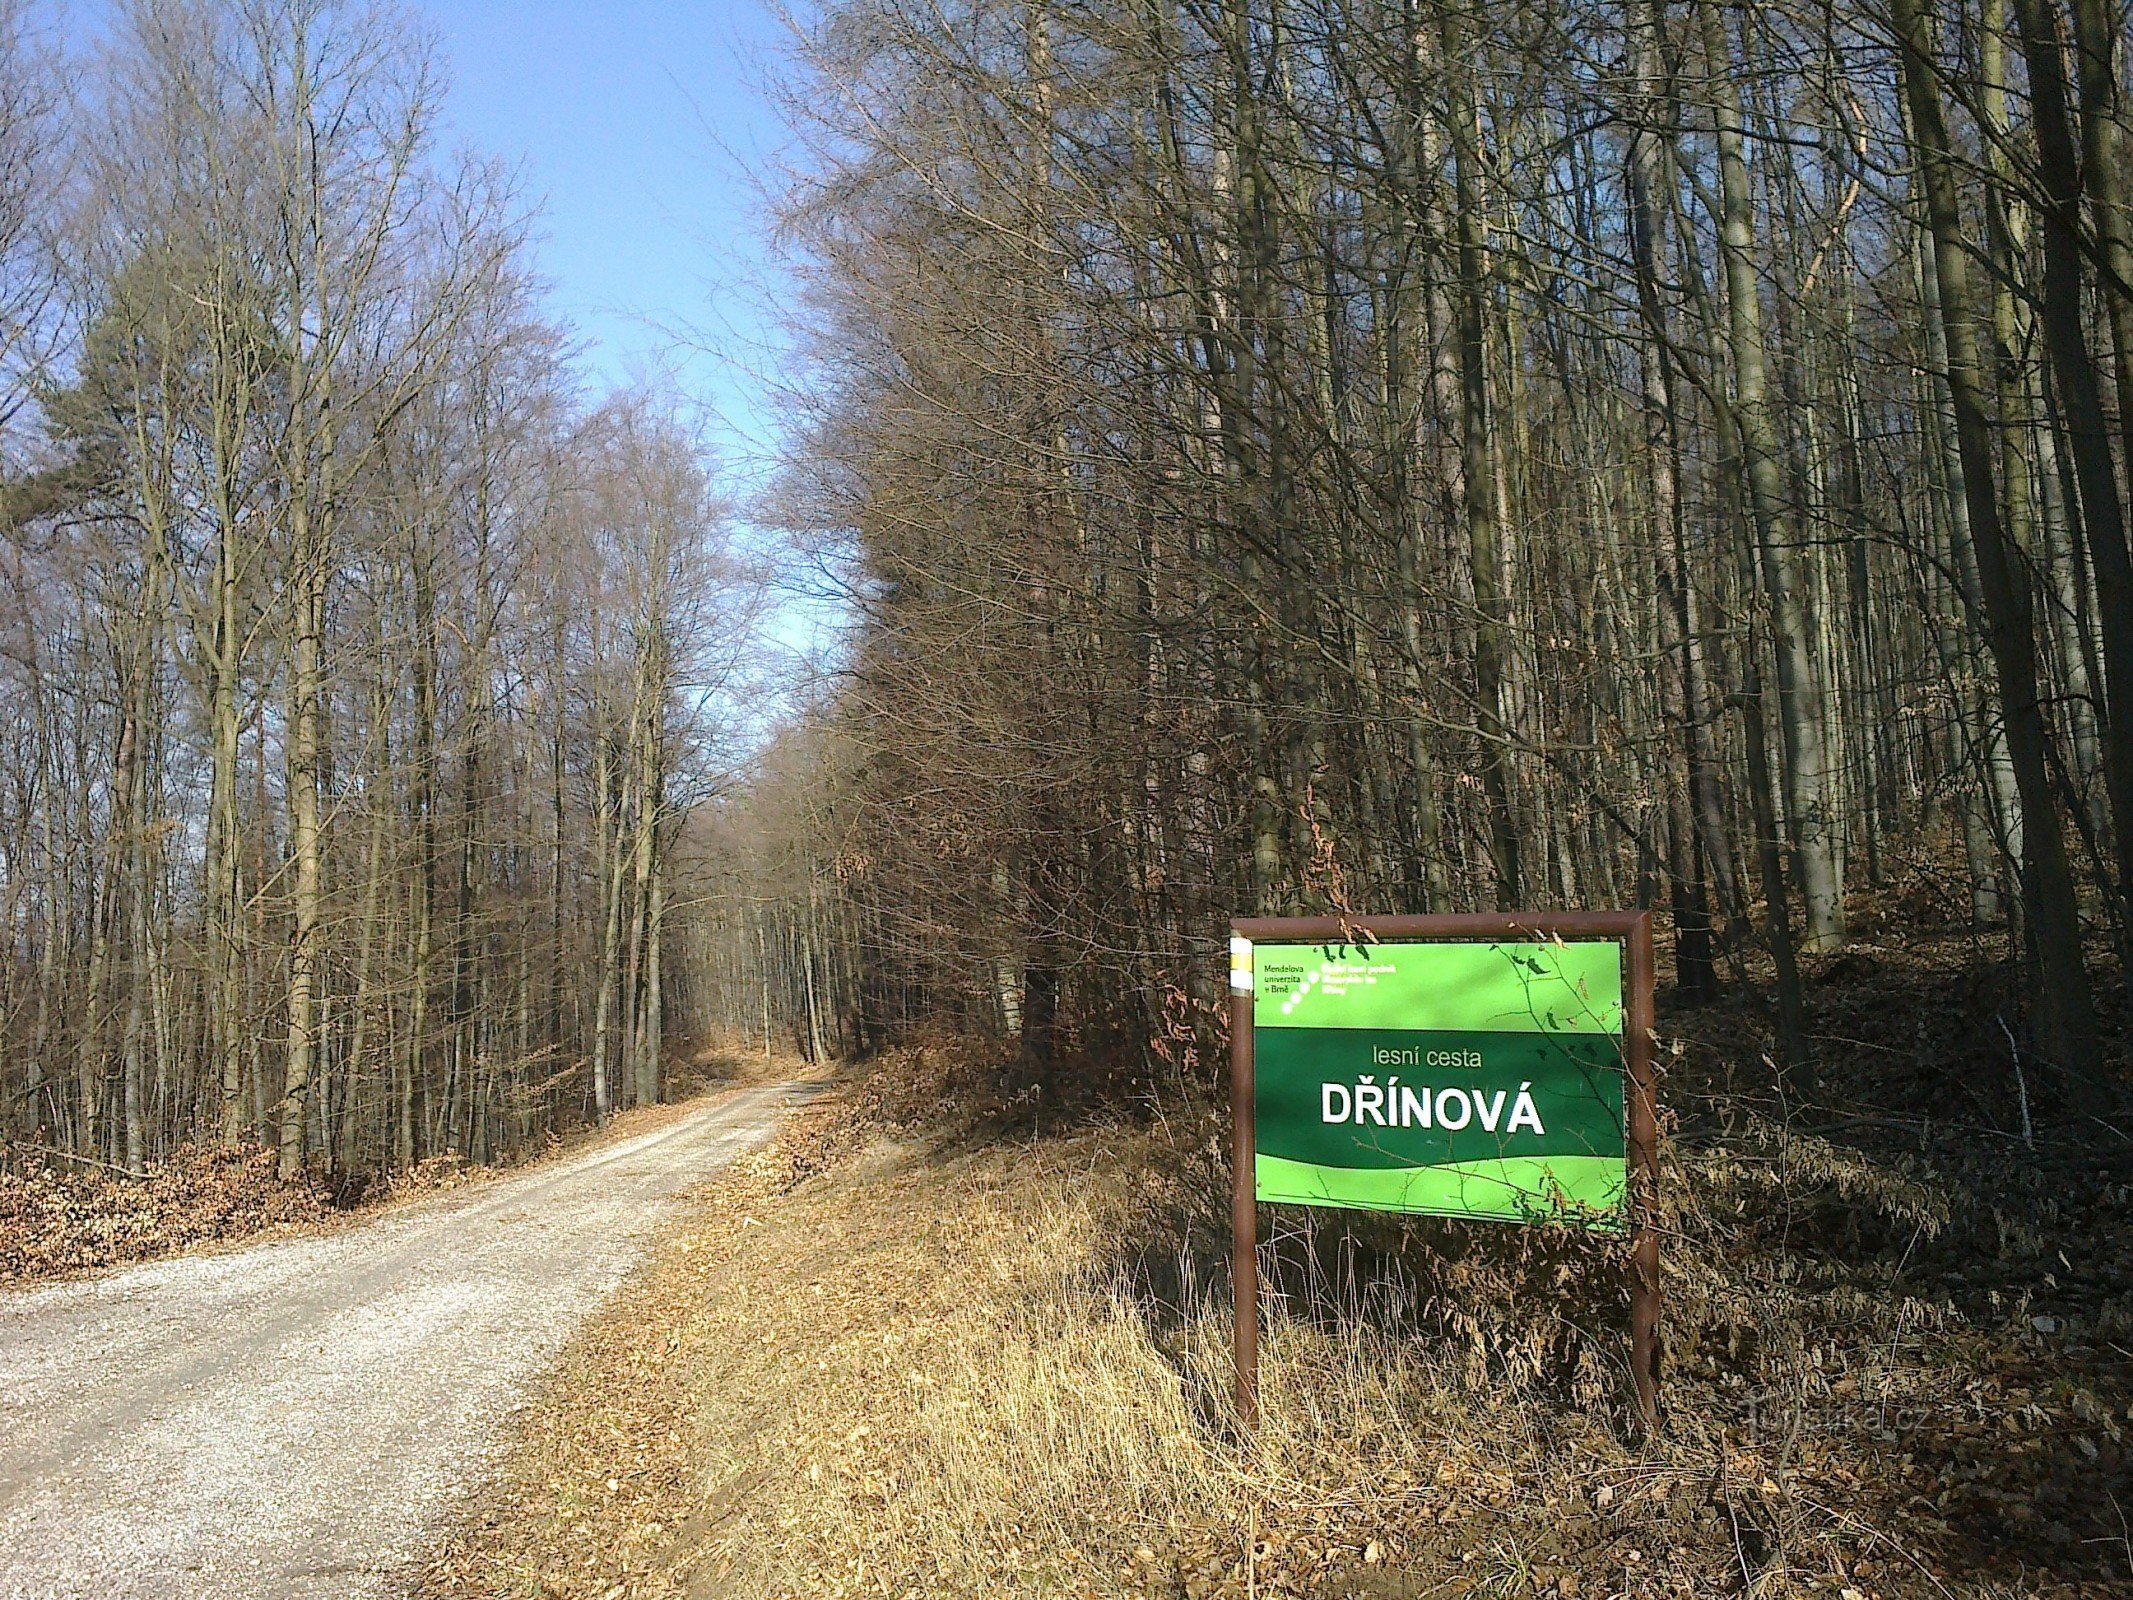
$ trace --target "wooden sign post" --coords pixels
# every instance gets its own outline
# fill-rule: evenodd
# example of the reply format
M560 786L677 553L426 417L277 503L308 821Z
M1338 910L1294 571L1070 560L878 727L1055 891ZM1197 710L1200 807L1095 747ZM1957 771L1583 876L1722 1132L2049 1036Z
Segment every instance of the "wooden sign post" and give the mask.
M1657 1428L1656 1352L1661 1283L1655 1218L1658 1178L1652 1053L1654 963L1650 912L1237 919L1231 926L1235 1403L1240 1428L1253 1430L1258 1420L1258 1204L1264 1200L1527 1224L1549 1222L1631 1235L1631 1368L1638 1414L1647 1436Z

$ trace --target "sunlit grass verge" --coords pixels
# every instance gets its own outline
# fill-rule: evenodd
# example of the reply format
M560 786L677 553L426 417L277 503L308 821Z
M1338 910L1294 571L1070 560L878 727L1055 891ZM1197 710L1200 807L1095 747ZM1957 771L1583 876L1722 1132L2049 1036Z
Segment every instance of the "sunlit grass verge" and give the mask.
M1615 1246L1508 1230L1381 1224L1349 1213L1273 1212L1262 1430L1248 1443L1232 1431L1219 1124L1096 1127L1050 1136L923 1132L846 1104L824 1110L734 1181L714 1186L606 1333L612 1344L544 1415L514 1503L470 1549L466 1593L602 1596L1142 1596L2055 1595L2120 1594L2133 1549L2109 1546L2108 1496L2124 1477L2125 1371L2110 1354L2124 1309L2107 1300L2040 1333L2032 1301L1990 1289L1966 1311L1921 1262L2053 1259L2068 1241L2016 1236L2006 1215L1966 1223L1934 1174L1753 1123L1676 1161L1669 1261L1668 1436L1646 1449L1627 1437ZM618 1434L605 1388L618 1383L667 1398ZM1970 1226L1999 1230L1995 1247L1956 1237Z

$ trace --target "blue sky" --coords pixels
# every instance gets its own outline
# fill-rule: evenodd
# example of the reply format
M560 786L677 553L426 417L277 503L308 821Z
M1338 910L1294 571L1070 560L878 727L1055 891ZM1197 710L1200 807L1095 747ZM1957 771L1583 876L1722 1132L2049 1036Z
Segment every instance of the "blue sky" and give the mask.
M551 307L585 339L588 374L596 383L620 382L665 368L717 414L720 452L742 474L771 424L749 375L764 358L772 333L759 308L774 300L757 191L750 176L779 150L783 130L760 89L786 34L767 0L414 0L411 6L434 26L450 82L445 118L452 141L512 162L540 216L536 262L551 284Z
M721 477L736 502L744 502L767 461L775 420L754 373L776 364L776 268L766 244L759 174L781 149L785 130L762 90L788 35L769 0L408 0L434 28L449 80L444 116L450 141L512 163L538 216L535 261L550 285L548 306L582 338L588 387L595 390L663 372L706 410ZM802 580L796 589L779 589L765 621L766 640L805 658L819 654L842 615ZM751 543L768 540L743 526Z

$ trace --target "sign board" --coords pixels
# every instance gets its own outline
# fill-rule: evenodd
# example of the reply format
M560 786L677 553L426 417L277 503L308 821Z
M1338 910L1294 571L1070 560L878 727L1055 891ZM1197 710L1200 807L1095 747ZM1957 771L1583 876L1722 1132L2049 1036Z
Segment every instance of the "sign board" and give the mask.
M1627 1194L1621 944L1611 940L1262 944L1252 949L1255 1047L1256 1195L1259 1200L1515 1222L1558 1221L1600 1229L1620 1228Z
M1631 1371L1638 1413L1648 1436L1656 1426L1659 1249L1652 1217L1658 1182L1656 1107L1652 1081L1653 937L1649 911L1606 911L1236 919L1231 926L1232 1233L1237 1417L1246 1430L1257 1422L1258 1203L1272 1201L1521 1223L1554 1221L1629 1238Z

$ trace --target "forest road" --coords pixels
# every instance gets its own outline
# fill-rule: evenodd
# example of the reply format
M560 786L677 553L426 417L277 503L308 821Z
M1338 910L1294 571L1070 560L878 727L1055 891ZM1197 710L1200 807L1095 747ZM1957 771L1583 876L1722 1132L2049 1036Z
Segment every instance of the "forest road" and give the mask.
M0 1295L0 1596L252 1600L403 1595L425 1543L482 1473L533 1381L576 1325L635 1265L673 1196L769 1137L786 1107L814 1092L809 1084L750 1088L652 1133L414 1205L332 1233L131 1268L77 1283Z

